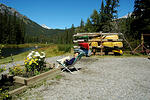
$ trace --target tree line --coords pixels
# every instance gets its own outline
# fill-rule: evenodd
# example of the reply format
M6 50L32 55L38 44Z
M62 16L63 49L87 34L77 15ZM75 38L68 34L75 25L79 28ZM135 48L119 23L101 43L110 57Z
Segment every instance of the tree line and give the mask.
M117 18L117 7L119 7L119 0L106 0L104 1L102 0L101 7L101 8L99 11L95 10L93 12L89 18L88 17L86 22L84 22L81 18L80 26L76 28L76 32L82 33L83 32L101 32L99 31L106 32L123 33L124 35L131 44L134 48L135 47L139 44L141 38L141 34L150 34L150 8L149 3L150 5L150 0L135 0L134 5L134 11L128 14L127 18ZM145 37L145 42L149 42L150 38L150 37ZM150 46L150 43L149 44Z
M93 12L89 18L88 17L86 23L84 23L84 22L81 18L81 21L80 26L75 30L78 32L99 32L101 31L106 32L110 32L114 31L112 27L112 23L110 22L114 22L114 20L112 20L117 18L117 12L116 8L119 7L119 0L105 0L105 4L103 0L102 0L101 7L101 9L99 11L95 10Z
M50 37L50 39L51 43L58 44L73 44L73 36L75 33L75 31L76 27L75 29L74 24L72 24L71 28L67 28L69 29L65 28L67 29L63 30L65 31L59 34L55 34Z
M23 19L18 18L16 15L16 13L14 13L14 15L7 14L9 13L5 10L4 14L3 12L2 14L0 10L0 43L3 44L21 44L25 43L24 39L25 33L25 28L24 24Z

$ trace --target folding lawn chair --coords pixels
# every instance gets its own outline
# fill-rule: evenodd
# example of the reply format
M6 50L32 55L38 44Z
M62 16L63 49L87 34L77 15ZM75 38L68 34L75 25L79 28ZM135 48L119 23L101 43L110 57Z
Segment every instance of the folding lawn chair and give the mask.
M73 67L78 71L78 69L73 66L80 60L83 55L86 55L82 52L80 52L80 54L76 57L74 61L71 65L67 65L64 63L62 64L61 62L57 61L63 68L62 73L64 70L68 70L71 74L72 73L70 69L68 68Z

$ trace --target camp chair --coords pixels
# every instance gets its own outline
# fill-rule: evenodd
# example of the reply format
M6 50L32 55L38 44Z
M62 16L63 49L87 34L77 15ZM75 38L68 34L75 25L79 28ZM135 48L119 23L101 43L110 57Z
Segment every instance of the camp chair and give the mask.
M86 55L82 52L80 52L80 54L76 57L74 61L71 65L67 65L64 63L62 64L61 62L57 61L64 69L63 68L62 72L66 69L67 70L71 73L72 73L70 69L68 68L73 67L78 71L78 69L73 66L78 62L76 61L79 61L83 55Z

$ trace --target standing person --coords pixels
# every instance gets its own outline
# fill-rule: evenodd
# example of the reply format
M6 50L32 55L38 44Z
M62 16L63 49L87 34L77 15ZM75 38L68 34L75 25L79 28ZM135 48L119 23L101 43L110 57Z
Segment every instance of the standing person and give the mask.
M87 57L89 57L91 54L91 50L89 48L89 43L79 43L80 49L84 51Z

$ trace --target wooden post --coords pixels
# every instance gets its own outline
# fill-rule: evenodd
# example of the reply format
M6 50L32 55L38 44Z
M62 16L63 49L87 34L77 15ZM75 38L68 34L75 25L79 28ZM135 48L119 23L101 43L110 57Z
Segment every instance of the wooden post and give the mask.
M142 51L144 51L144 37L142 33L141 35L141 39Z
M101 35L101 57L103 55L103 51L102 40L102 33Z

